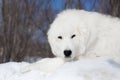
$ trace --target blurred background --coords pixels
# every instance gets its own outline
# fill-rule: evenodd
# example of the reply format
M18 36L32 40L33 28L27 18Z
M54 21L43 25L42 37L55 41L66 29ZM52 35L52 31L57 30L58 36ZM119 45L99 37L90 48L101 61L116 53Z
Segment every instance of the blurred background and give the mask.
M94 11L102 13L107 15L111 15L116 17L120 17L120 0L0 0L0 63L2 63L12 61L18 61L16 62L25 61L32 62L37 60L41 58L48 57L53 57L52 53L51 52L50 47L47 40L47 32L50 26L50 25L56 16L56 14L64 10L65 9L83 9L89 11Z

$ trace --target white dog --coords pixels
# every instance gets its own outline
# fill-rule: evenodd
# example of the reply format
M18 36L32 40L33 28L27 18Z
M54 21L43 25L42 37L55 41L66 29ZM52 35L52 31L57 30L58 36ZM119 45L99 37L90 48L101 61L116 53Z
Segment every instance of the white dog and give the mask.
M60 57L66 60L76 60L80 58L78 57L88 57L86 58L93 57L98 57L100 56L112 58L114 60L120 63L120 19L109 16L94 12L90 12L82 10L76 10L72 9L74 10L66 10L57 15L56 19L52 23L48 32L48 38L52 51L55 56Z
M48 32L48 41L49 41L53 54L57 57L55 58L49 58L43 59L43 60L29 65L22 69L20 70L23 72L25 72L37 69L38 70L48 73L54 72L57 69L62 65L63 65L65 61L77 60L81 58L81 57L86 58L106 57L110 58L120 63L120 21L118 18L114 18L110 16L109 16L94 12L89 12L81 10L66 10L62 12L61 12L53 22Z

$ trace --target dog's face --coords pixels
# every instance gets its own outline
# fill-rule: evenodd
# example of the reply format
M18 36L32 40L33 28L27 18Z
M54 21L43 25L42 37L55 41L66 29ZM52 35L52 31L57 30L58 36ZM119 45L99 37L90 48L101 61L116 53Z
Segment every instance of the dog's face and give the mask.
M68 60L72 60L77 57L78 57L80 52L79 53L80 47L80 35L77 29L74 30L72 27L67 28L63 27L65 28L62 27L61 27L57 28L58 29L51 31L53 32L48 34L48 38L52 51L55 56L64 58L64 59Z
M86 46L86 42L87 42L88 35L86 34L89 32L84 29L79 29L79 25L78 27L74 25L70 24L65 24L59 25L59 24L56 26L52 26L51 24L51 27L48 32L48 40L50 44L52 51L55 56L63 58L67 61L75 60L82 54L84 54ZM57 27L58 26L60 27Z
M67 13L67 14L63 12L64 13L62 13L59 15L58 16L53 22L50 27L49 31L48 32L48 40L50 44L52 51L55 56L64 58L66 60L73 60L80 56L80 55L84 53L85 49L86 45L85 47L87 41L86 41L88 37L86 33L88 33L88 31L86 31L86 28L83 28L87 25L85 24L87 23L83 22L85 20L81 20L80 17L82 17L82 15L80 16L81 15L76 16L76 14L72 13L72 17L71 14Z

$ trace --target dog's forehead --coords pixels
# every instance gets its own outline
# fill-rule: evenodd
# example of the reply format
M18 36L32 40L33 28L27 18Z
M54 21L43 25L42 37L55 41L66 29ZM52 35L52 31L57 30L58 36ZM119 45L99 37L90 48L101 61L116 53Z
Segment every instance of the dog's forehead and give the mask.
M77 33L77 29L70 27L72 28L66 27L59 27L59 28L56 32L55 30L56 36L70 36Z

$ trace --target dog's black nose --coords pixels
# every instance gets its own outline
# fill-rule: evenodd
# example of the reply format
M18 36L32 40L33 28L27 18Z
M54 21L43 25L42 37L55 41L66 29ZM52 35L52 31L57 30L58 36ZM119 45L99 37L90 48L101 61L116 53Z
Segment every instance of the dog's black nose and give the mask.
M70 57L72 53L72 51L70 50L64 50L64 53L65 57Z

